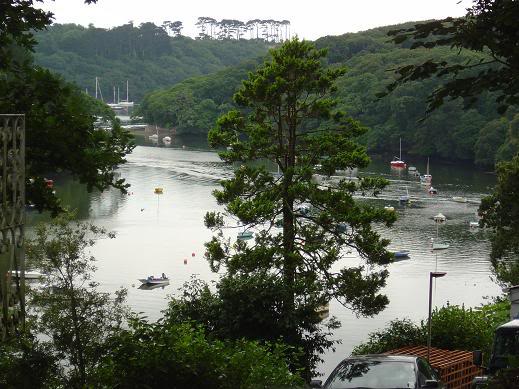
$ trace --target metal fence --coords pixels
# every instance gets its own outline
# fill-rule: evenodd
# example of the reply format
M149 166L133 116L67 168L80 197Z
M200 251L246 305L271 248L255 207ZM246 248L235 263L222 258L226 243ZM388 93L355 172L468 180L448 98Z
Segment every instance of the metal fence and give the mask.
M25 115L4 115L0 114L0 243L0 299L1 303L0 316L0 339L3 340L15 333L17 329L23 326L25 321L25 304L24 293L25 289L24 268L24 235L25 213Z

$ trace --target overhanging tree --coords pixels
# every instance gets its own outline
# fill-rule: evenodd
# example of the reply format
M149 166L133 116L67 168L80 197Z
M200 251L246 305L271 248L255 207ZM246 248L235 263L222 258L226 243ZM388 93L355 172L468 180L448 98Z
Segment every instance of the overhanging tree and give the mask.
M515 0L475 0L463 18L449 18L418 24L411 28L392 31L394 43L401 43L407 40L411 42L411 49L422 47L427 48L446 46L459 50L472 50L486 55L479 61L457 63L429 60L419 64L413 64L401 67L396 70L398 79L389 86L389 91L408 81L425 79L435 76L445 77L444 84L432 92L429 98L429 112L439 107L448 99L463 98L468 106L475 103L479 95L485 92L495 92L499 106L498 111L503 114L510 106L519 104L519 48L517 44L519 29L517 22L519 15L519 3Z
M308 333L319 331L317 308L334 298L358 314L372 316L388 304L388 298L380 292L389 274L383 266L391 261L391 254L386 251L387 243L372 227L372 223L391 225L395 218L394 214L354 199L354 194L371 192L378 193L387 183L383 180L375 178L352 181L342 180L334 187L319 185L312 179L317 165L324 175L334 175L336 171L368 166L369 160L365 149L355 143L354 138L366 131L359 123L334 110L336 101L329 96L335 91L334 81L346 72L344 68L324 68L322 61L326 54L326 50L317 50L309 43L296 38L271 51L272 60L251 73L233 98L242 111L234 110L219 118L216 126L208 135L212 147L226 147L219 154L224 161L241 165L235 170L233 178L223 181L221 189L214 192L217 202L226 207L226 213L208 212L205 219L206 226L218 232L207 245L206 257L215 271L223 264L227 271L226 278L240 280L249 277L265 280L265 286L277 289L277 297L266 306L255 306L277 317L277 335L290 345L302 345ZM254 230L256 235L252 245L240 240L232 245L223 232L230 224L231 218L237 219L243 228ZM317 360L316 351L330 347L332 343L306 344L307 373L314 367ZM281 175L273 175L266 166L265 161L279 166ZM345 258L349 252L359 253L360 261ZM314 324L303 326L303 320ZM240 332L239 322L235 331ZM244 296L247 301L254 297Z
M30 54L36 43L33 37L33 31L43 29L52 22L53 14L34 7L42 0L12 0L0 4L0 113L24 113L26 117L26 153L27 201L37 206L38 210L49 209L55 214L62 210L57 198L44 182L44 176L51 174L70 173L73 177L86 184L89 190L95 188L101 190L114 187L124 191L128 186L123 180L115 178L113 168L125 162L125 155L133 150L132 136L114 121L112 132L94 128L95 115L99 115L103 109L71 84L67 83L57 76L46 70L34 65ZM85 0L85 3L95 3L97 0Z
M479 211L482 218L481 222L483 226L491 228L495 233L491 238L492 244L491 259L497 276L497 280L509 287L519 283L519 204L518 200L519 196L519 156L515 156L511 161L499 163L497 167L497 179L498 181L493 193L483 199Z
M519 102L519 47L518 43L519 29L517 22L519 15L519 2L515 0L474 0L465 17L457 19L449 18L416 25L412 28L397 30L390 33L397 44L411 39L411 49L419 47L431 48L439 46L449 46L458 50L471 50L483 54L484 58L477 62L458 63L440 62L430 60L420 64L412 64L396 69L397 80L388 87L389 92L407 81L427 79L434 76L445 77L445 82L429 96L429 113L440 106L448 99L463 98L467 108L474 104L483 93L492 92L496 97L499 113L503 113L511 107L515 108ZM510 261L517 258L518 253L517 207L519 196L517 189L518 156L509 161L498 165L498 184L491 195L483 199L478 212L482 217L481 225L494 229L491 257L498 281L507 284L519 282L519 263ZM511 158L517 152L517 139L516 128L512 120L510 128L509 143L502 146L497 154Z

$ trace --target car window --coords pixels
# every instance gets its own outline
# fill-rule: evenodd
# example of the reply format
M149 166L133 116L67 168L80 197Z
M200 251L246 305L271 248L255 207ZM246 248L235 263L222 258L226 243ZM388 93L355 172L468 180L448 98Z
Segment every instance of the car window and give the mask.
M414 363L401 361L354 360L344 362L337 367L329 378L325 387L327 389L340 389L364 387L376 389L392 389L397 388L399 389L416 388L416 376Z
M438 378L436 374L432 368L427 361L421 358L417 359L418 372L418 376L420 384L420 386L424 384L426 380L438 380Z

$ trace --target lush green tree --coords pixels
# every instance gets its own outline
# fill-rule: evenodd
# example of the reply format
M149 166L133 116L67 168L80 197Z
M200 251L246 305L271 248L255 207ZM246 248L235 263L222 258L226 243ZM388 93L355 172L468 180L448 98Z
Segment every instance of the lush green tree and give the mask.
M491 238L492 244L491 258L499 281L509 285L517 285L519 280L519 203L517 200L519 196L519 156L515 156L510 162L502 162L497 165L497 184L492 194L484 198L479 209L479 214L482 216L481 225L491 228L495 233Z
M17 74L7 73L7 77L0 81L0 112L23 112L26 116L26 175L28 179L26 193L27 201L35 205L39 210L50 209L55 215L62 207L51 189L46 187L43 177L68 172L75 178L87 185L88 190L96 189L103 190L111 186L124 191L128 186L122 179L116 179L114 175L114 167L125 162L125 157L133 148L132 136L120 127L112 113L107 112L107 107L95 102L72 85L65 82L57 76L39 67L32 68L26 67L25 71ZM112 120L113 130L94 129L94 113Z
M286 346L276 344L269 347L261 345L256 342L243 340L223 341L210 338L202 328L188 323L172 325L168 323L148 323L144 320L136 318L130 321L130 326L109 340L109 351L96 371L96 378L99 385L105 387L138 388L162 387L175 388L281 388L302 387L302 380L298 375L290 373L285 358Z
M457 19L449 18L418 24L410 28L395 30L391 32L396 43L412 40L411 49L422 47L429 48L445 46L459 50L469 50L482 53L485 57L478 61L459 63L430 59L422 63L403 66L395 71L399 76L396 82L390 85L389 90L393 90L397 85L412 80L420 80L436 76L449 76L444 84L433 91L429 98L429 111L436 109L448 99L463 98L468 105L474 104L483 92L491 91L496 92L496 100L499 104L498 111L503 113L509 106L519 104L519 51L517 47L517 37L519 30L516 22L519 15L519 3L514 0L475 0L465 16Z
M2 20L0 24L0 56L2 60L0 67L0 113L24 113L26 117L26 153L27 201L37 206L39 210L50 209L54 214L61 210L58 200L44 182L44 176L67 171L82 182L87 184L88 189L96 188L102 190L112 186L124 191L128 185L122 180L116 180L113 171L114 167L125 162L125 155L133 149L130 133L122 130L114 120L112 132L94 129L94 116L101 112L106 116L106 109L102 109L76 88L48 71L33 65L29 52L35 46L34 30L41 30L51 23L53 15L36 8L32 0L4 2L1 6ZM85 0L86 4L96 1Z
M205 219L206 225L219 233L206 245L208 259L214 271L224 266L228 282L244 285L247 277L276 290L272 303L257 309L272 312L280 319L273 324L276 335L289 345L305 347L303 361L308 379L317 359L316 350L330 347L330 343L305 343L305 336L317 331L318 307L335 298L359 314L371 316L383 309L389 300L380 292L389 273L383 267L392 260L386 249L387 243L372 227L372 223L391 224L394 220L394 214L353 199L355 193L379 192L387 183L379 179L362 179L358 182L341 181L336 188L317 185L312 178L317 164L324 175L332 175L338 170L365 166L370 162L364 148L355 143L354 138L366 131L359 123L338 112L332 112L337 102L329 96L335 90L334 81L346 71L342 68L324 68L322 61L326 50L317 50L309 43L296 38L271 51L272 61L266 62L248 77L233 99L244 111L233 110L220 117L215 128L209 132L209 142L214 147L227 147L218 154L225 162L242 164L234 171L234 177L221 183L222 188L213 192L218 202L226 207L226 214L239 222L245 230L255 231L255 242L250 245L240 239L232 245L223 232L230 222L223 213L209 212ZM340 261L352 250L360 255L361 261L348 267ZM280 168L281 176L274 176L262 162L269 161ZM327 121L325 126L317 127L316 119ZM238 322L236 331L245 331ZM305 328L305 322L313 324Z
M503 144L506 138L506 134L509 124L506 118L502 118L489 122L481 128L478 139L475 145L475 162L480 165L491 166L495 165L498 151Z
M98 238L113 238L114 234L87 223L71 222L70 218L62 216L53 220L50 224L41 224L36 228L35 237L27 242L27 261L30 265L40 269L45 276L41 286L30 292L28 305L32 310L35 329L36 333L46 335L50 340L45 342L56 358L65 362L66 368L61 371L64 387L83 387L93 380L93 372L100 359L106 352L106 339L121 330L127 311L123 304L126 294L126 290L119 290L113 300L108 293L99 292L97 288L98 284L92 280L95 259L88 251Z
M18 336L10 338L0 343L0 387L12 389L21 388L46 388L59 386L59 381L56 380L59 370L59 361L51 351L48 346L37 341L36 337L28 333L19 333Z
M451 350L482 350L487 358L489 358L495 330L498 326L508 321L510 305L507 299L499 300L471 309L453 305L449 305L433 310L431 318L431 343L433 347ZM367 340L354 348L353 354L358 355L363 354L382 353L404 347L423 345L427 345L428 324L426 319L422 320L417 324L408 319L397 319L390 322L386 328L370 333Z

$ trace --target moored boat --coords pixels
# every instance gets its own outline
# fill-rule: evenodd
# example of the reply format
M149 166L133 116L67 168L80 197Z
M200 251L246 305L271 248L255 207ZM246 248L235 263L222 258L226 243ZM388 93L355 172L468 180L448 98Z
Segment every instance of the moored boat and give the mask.
M253 238L253 232L249 231L238 232L237 239L240 240L248 240L252 238Z
M400 152L399 157L394 157L394 158L390 163L391 168L401 169L405 169L407 167L406 163L402 160L401 145L401 137L400 139Z
M410 250L400 250L392 253L393 254L395 258L404 258L409 257Z
M143 284L151 285L155 285L169 283L169 279L163 272L161 276L162 277L156 277L152 275L151 275L144 279L139 279L139 281Z
M453 201L462 203L466 203L468 201L466 197L458 196L453 196L452 199Z

